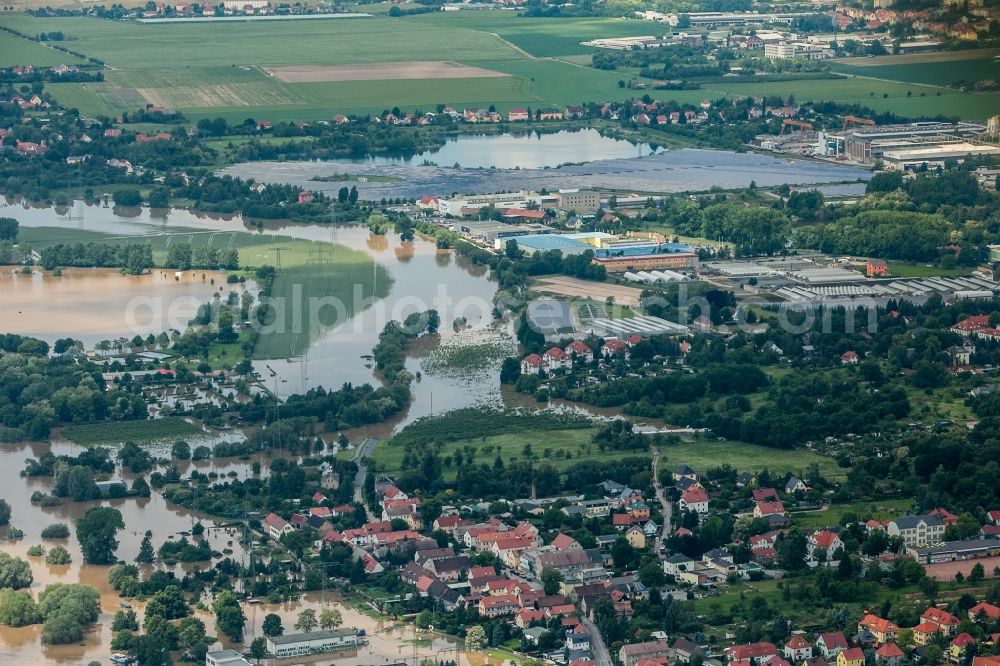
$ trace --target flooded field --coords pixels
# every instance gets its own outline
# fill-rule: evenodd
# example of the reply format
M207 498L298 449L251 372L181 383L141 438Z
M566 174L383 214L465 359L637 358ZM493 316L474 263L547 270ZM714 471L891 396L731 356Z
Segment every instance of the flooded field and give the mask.
M240 293L253 285L226 284L226 274L210 271L188 271L175 275L174 271L155 270L143 276L125 276L115 269L66 268L59 277L38 269L29 275L3 266L0 270L0 312L4 313L3 331L47 339L71 337L91 347L100 340L126 336L156 334L169 329L183 329L194 316L199 306L217 295L223 299L231 292Z
M384 438L418 417L485 401L503 401L494 367L474 371L455 360L442 364L437 345L490 345L504 350L511 343L508 325L492 321L492 300L497 288L485 270L421 238L405 244L395 236L372 235L366 228L314 225L270 224L259 230L238 219L214 219L174 210L165 218L152 218L147 210L127 218L108 208L84 207L84 218L70 226L52 210L7 206L3 213L20 219L22 227L54 227L117 235L169 234L180 230L281 236L339 244L365 253L392 276L389 294L314 341L307 353L296 359L257 362L265 383L281 396L319 385L336 388L347 382L379 382L369 354L384 323L433 306L441 313L440 340L426 340L412 346L405 364L416 376L412 405L393 421L348 435ZM29 501L33 491L51 492L52 478L20 478L26 458L39 458L46 450L76 455L81 449L55 435L51 444L25 443L0 447L0 494L12 507L11 524L25 531L24 540L8 541L6 528L0 528L0 549L31 561L34 594L53 582L82 582L101 591L102 617L81 645L41 646L39 625L16 629L0 628L0 664L76 664L106 660L110 654L110 620L122 601L106 583L107 567L84 565L75 536L63 542L74 560L69 566L48 566L41 557L27 558L27 548L41 542L40 531L56 521L71 525L96 502L68 503L44 508ZM0 308L8 321L4 329L50 339L72 336L91 344L101 339L136 333L121 329L127 302L138 295L163 294L200 303L218 292L241 287L226 284L222 274L187 272L177 280L172 271L157 271L139 278L121 276L117 271L67 270L61 278L5 272L0 283ZM456 661L464 666L483 666L491 661L483 654L467 654L450 638L418 634L411 625L383 624L338 602L332 595L315 594L293 604L247 604L247 640L260 635L263 618L269 612L278 613L289 628L302 608L338 603L347 625L365 629L370 642L354 653L341 653L317 662L360 666L390 663L414 657ZM246 562L237 532L213 519L167 503L155 489L150 498L105 501L121 511L127 527L119 535L118 558L133 561L146 527L153 527L156 547L169 537L177 538L201 519L211 548ZM252 464L247 460L212 460L178 465L182 478L195 469L207 474L249 476ZM201 614L210 635L217 635L213 616ZM113 476L131 483L132 474L119 468ZM141 617L142 604L134 604Z

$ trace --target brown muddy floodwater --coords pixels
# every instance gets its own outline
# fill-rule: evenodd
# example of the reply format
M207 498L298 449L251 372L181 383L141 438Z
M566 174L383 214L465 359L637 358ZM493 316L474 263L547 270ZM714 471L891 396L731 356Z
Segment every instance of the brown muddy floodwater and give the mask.
M60 277L38 270L29 275L4 266L0 271L0 312L3 332L38 337L49 341L70 336L91 347L100 340L160 333L172 329L183 330L202 304L211 300L216 295L224 299L232 292L241 293L253 284L226 284L226 273L207 271L174 272L156 269L142 276L125 276L115 269L65 269Z

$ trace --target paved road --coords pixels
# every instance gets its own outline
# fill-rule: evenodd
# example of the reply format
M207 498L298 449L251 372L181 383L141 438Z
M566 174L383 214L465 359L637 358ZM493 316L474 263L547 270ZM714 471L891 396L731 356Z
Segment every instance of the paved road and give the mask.
M655 545L656 551L659 554L659 547L670 535L672 519L672 506L665 496L664 491L659 479L658 472L660 457L660 453L658 447L652 447L653 458L652 465L653 480L656 497L661 505L663 520L662 532Z
M611 656L597 627L588 617L582 617L581 621L590 633L591 637L591 648L596 666L613 666Z
M358 472L355 477L354 482L354 501L362 504L365 508L369 521L378 519L368 507L364 500L364 487L368 471L368 468L364 461L369 457L378 440L374 438L368 438L361 443L356 449L352 461L358 465Z

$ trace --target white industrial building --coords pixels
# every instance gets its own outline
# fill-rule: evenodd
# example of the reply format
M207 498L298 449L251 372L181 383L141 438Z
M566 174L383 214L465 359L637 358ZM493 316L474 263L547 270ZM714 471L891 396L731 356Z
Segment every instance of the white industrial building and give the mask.
M887 150L882 153L882 159L886 169L902 171L911 170L924 166L931 167L941 165L950 160L962 163L967 156L1000 155L1000 147L961 141L960 142L933 144L895 150Z
M327 652L338 649L354 647L358 646L361 641L357 634L357 630L352 628L346 628L330 631L320 631L271 637L267 637L267 651L279 658L294 657Z
M691 331L688 327L658 317L646 316L638 316L628 319L616 319L596 318L585 322L586 331L598 337L609 338L626 338L632 335L648 336L655 335L690 335Z

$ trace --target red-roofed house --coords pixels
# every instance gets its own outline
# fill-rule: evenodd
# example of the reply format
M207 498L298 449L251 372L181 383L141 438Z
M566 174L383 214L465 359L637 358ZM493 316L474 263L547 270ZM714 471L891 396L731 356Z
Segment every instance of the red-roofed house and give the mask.
M398 500L407 499L408 495L393 485L387 485L381 492L383 500Z
M756 502L761 502L771 500L778 500L778 492L773 488L765 488L754 489L751 491L752 499Z
M521 362L521 370L522 374L537 374L542 370L548 367L548 363L540 356L538 354L532 353L523 358Z
M847 351L842 354L841 359L841 364L845 365L849 364L856 365L859 361L859 357L857 353L853 351Z
M593 350L580 340L575 340L568 345L564 350L567 354L576 356L576 358L581 359L588 363L592 362L594 357Z
M971 335L980 330L990 328L989 319L989 315L982 315L978 316L971 316L957 323L951 327L951 331L960 335L967 336Z
M858 623L858 632L866 630L870 632L875 638L878 644L882 645L890 641L894 641L898 638L899 628L895 623L871 614L865 616L863 620ZM864 658L862 653L862 662ZM838 666L841 666L838 660Z
M480 615L490 618L516 613L520 606L518 599L514 595L506 594L501 595L484 597L479 603L479 611Z
M901 649L893 641L878 648L875 653L876 663L880 666L899 666L904 661L905 656Z
M624 358L627 360L630 355L627 343L618 339L610 339L605 342L601 349L601 353L605 358L617 356L619 353L624 354Z
M835 657L842 651L848 647L848 642L843 632L822 633L817 640L816 646L824 657L828 658Z
M803 636L795 635L785 644L783 652L786 659L795 662L802 661L812 657L812 646Z
M632 521L630 514L624 513L616 513L612 515L612 519L613 525L617 530L621 531L631 525Z
M958 617L944 610L931 606L921 616L921 621L932 623L938 627L941 633L947 637L951 637L956 635L960 621Z
M272 538L277 540L283 535L292 532L294 528L286 521L275 513L271 513L266 516L262 522L266 533Z
M961 663L969 647L973 645L977 642L974 637L964 632L957 635L951 642L949 647L950 659L955 663Z
M569 550L578 550L583 547L573 538L560 532L552 541L550 545L558 551Z
M679 502L680 511L694 511L700 514L707 514L709 510L709 498L704 488L697 484L687 487L681 495Z
M839 653L836 662L837 666L864 666L865 662L865 658L864 651L860 648L849 648Z
M508 121L515 122L525 121L529 120L529 115L527 109L520 107L513 107L508 113Z
M969 609L968 615L971 621L979 621L980 615L989 620L995 620L1000 619L1000 608L984 601L985 602L981 602Z
M989 511L987 515L990 521L992 521L996 525L1000 525L1000 510Z
M550 368L567 368L572 367L572 359L570 355L558 347L553 347L544 352L543 358Z
M827 560L832 559L833 554L844 545L838 534L828 530L819 530L809 535L807 542L807 551L810 558L814 558L814 553L817 549L821 549L825 551L827 555Z
M958 517L944 508L938 507L928 514L940 518L946 527L957 523Z
M763 642L758 642L749 644L731 646L725 650L725 655L730 662L742 660L754 660L758 663L762 663L777 656L778 650L774 644Z
M523 608L516 613L515 623L521 630L528 628L532 623L539 622L544 622L547 618L545 611L528 608Z
M757 502L755 506L753 514L755 518L760 518L772 515L778 515L783 516L787 514L781 501L774 501L772 502Z

